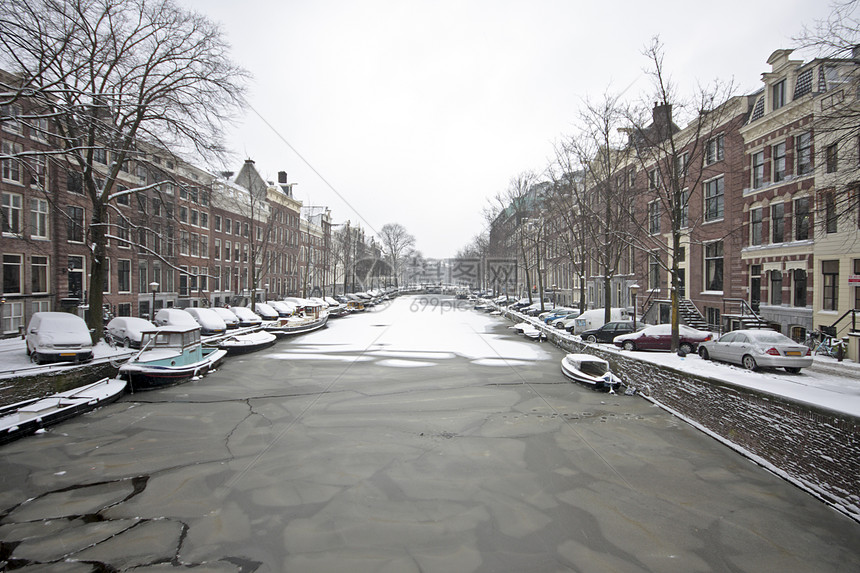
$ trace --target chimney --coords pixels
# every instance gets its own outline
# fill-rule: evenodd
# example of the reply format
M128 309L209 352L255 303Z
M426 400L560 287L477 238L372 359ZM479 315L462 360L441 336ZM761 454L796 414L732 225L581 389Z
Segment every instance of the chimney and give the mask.
M659 104L655 102L652 114L653 122L653 126L659 140L667 138L671 134L672 124L672 104L663 103Z
M221 170L220 175L226 179L230 179L234 174L234 172L230 171L222 171Z
M278 183L281 184L286 184L287 182L287 172L285 171L279 171L278 174Z

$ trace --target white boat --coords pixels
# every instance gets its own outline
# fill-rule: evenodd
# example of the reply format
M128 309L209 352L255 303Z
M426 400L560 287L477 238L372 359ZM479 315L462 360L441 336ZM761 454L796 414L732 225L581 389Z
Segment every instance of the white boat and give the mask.
M621 380L610 371L608 362L594 355L577 353L569 353L561 360L561 371L569 378L576 381L591 385L597 388L607 388L614 390L620 386Z
M250 332L250 333L231 335L217 341L218 348L227 351L228 355L232 355L253 352L272 345L277 339L276 335L269 332L261 331Z
M533 324L528 322L520 322L508 328L516 331L516 332L534 340L541 340L546 338L545 334Z
M41 398L36 398L0 407L0 445L24 436L33 434L43 428L63 421L116 400L122 393L126 386L126 380L105 378L97 382Z

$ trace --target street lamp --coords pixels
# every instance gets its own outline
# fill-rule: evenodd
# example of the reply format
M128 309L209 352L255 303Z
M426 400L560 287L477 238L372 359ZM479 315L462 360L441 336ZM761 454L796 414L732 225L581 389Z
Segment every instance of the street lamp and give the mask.
M158 290L159 286L158 282L153 281L149 285L150 290L152 294L152 306L150 315L150 319L154 321L155 313L155 308L156 294Z
M268 298L268 295L269 283L265 283L264 285L265 291L265 296L263 302L267 302Z
M637 295L639 288L640 288L638 284L634 284L628 287L632 297L633 309L633 327L634 331L636 330L637 312Z

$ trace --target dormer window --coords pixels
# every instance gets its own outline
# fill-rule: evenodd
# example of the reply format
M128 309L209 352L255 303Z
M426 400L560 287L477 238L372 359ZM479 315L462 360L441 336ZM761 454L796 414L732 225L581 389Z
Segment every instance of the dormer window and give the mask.
M783 79L772 86L772 110L776 110L782 107L786 104L786 81Z

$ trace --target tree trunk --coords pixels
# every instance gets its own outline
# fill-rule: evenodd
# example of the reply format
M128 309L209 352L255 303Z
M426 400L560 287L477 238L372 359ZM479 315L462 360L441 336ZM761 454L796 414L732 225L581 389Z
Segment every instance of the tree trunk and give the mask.
M90 259L91 268L87 300L89 309L87 323L91 331L91 336L93 344L97 343L102 337L104 324L103 317L104 289L106 270L105 260L106 252L106 233L104 225L106 218L106 211L103 204L94 203L89 233L90 239L93 249Z

